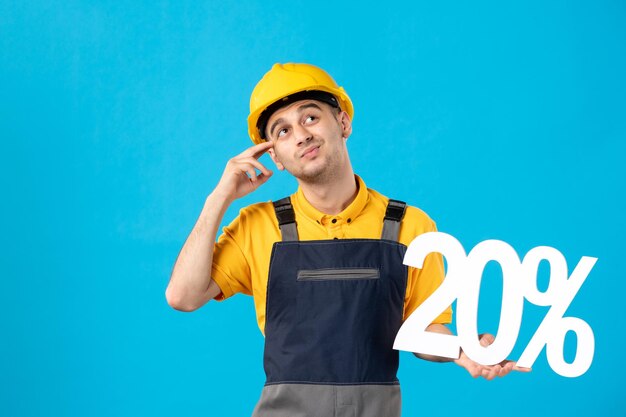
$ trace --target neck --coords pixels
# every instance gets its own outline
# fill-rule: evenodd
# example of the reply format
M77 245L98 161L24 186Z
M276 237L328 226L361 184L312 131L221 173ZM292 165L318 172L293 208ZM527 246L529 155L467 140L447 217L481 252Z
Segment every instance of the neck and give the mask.
M299 184L306 199L311 205L321 212L330 215L334 215L339 213L345 209L355 198L358 192L357 183L354 173L351 169L345 174L335 178L332 182L319 184L306 183L299 180Z

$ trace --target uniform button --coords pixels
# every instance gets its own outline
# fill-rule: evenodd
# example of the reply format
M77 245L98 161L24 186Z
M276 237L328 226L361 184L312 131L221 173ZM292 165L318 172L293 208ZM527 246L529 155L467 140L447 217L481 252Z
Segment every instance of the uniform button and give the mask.
M351 218L348 218L347 221L347 223L351 223Z
M337 219L335 218L333 218L331 222L333 223L333 224L337 222Z

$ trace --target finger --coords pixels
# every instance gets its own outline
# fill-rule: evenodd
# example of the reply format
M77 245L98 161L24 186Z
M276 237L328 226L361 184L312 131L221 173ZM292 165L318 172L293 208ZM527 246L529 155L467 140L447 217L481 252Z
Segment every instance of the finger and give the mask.
M469 364L466 366L464 366L465 368L470 374L473 378L477 378L482 375L482 367L473 364Z
M266 182L271 177L272 173L270 170L268 175L264 174L263 173L257 176L257 179L254 185L256 186L254 187L258 187Z
M484 347L486 347L490 345L495 341L495 337L491 334L487 333L480 335L480 345Z
M258 167L260 171L266 173L270 172L262 165L252 158L248 158L253 162L244 161L240 160L236 160L232 162L231 168L236 174L242 173L254 181L256 180L257 174L256 170Z
M266 141L251 147L242 152L239 156L244 157L252 157L257 159L271 148L273 147L274 143L271 141Z
M498 375L500 377L506 376L512 369L512 367L510 363L505 363L507 364L502 365Z
M519 367L515 365L516 366L513 366L512 370L520 372L531 372L533 368Z
M532 371L532 368L521 367L517 366L515 361L506 360L501 363L502 367L506 370L506 374L503 375L505 375L512 371L523 372L527 373Z
M508 367L509 367L511 371L526 372L531 372L532 368L521 367L517 366L515 361L508 360L501 362L504 364Z
M494 365L490 370L487 378L488 380L492 380L499 375L502 368L500 365Z
M513 370L514 364L512 361L504 361L502 364L501 362L502 370L500 373L500 376L504 376L511 372Z
M238 174L242 174L246 176L246 178L252 181L256 181L257 173L256 169L252 164L246 163L236 162L232 168L234 173Z
M248 166L245 170L249 178L252 182L255 182L257 179L257 175L256 171L253 166Z
M268 174L269 170L260 162L256 159L252 157L246 157L237 160L238 165L239 164L250 164L263 173Z

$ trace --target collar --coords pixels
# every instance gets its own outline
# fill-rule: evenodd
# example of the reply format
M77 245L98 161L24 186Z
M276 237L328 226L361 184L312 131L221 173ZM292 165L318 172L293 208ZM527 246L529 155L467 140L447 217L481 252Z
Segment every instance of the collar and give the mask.
M336 215L331 216L322 212L321 212L311 205L305 197L300 186L292 199L292 203L294 206L294 210L303 212L302 213L307 217L318 223L325 223L325 220L330 217L342 219L349 219L354 220L363 210L367 203L369 195L365 182L357 175L354 176L357 182L358 191L355 198L343 211Z

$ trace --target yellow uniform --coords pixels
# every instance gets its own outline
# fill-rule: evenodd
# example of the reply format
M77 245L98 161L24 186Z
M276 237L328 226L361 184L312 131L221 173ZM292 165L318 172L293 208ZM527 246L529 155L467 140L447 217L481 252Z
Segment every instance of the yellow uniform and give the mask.
M243 209L239 215L229 226L225 227L215 246L212 269L212 277L223 292L216 299L223 300L237 293L253 295L259 328L264 334L266 303L266 292L271 253L273 244L282 240L272 202L253 204ZM367 188L363 180L357 176L358 188L357 196L347 208L337 215L327 215L316 210L306 199L300 189L290 197L296 216L299 240L353 239L357 238L380 239L388 198L373 190ZM408 268L408 279L404 307L404 320L424 301L431 295L442 282L444 275L443 258L438 254L429 254L422 269ZM422 211L408 205L400 229L399 242L408 246L415 237L423 233L436 231L435 223ZM435 319L434 323L451 323L452 314L450 307Z

